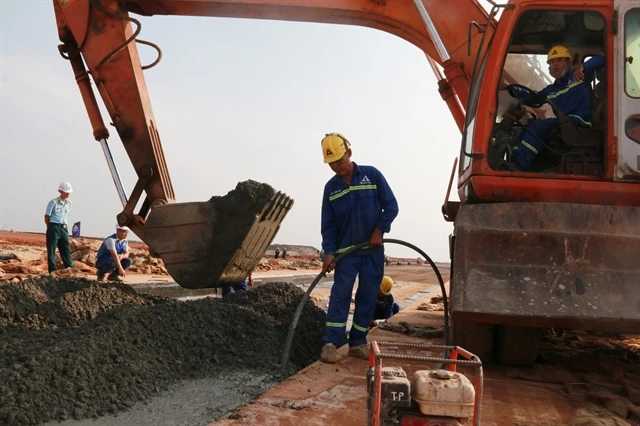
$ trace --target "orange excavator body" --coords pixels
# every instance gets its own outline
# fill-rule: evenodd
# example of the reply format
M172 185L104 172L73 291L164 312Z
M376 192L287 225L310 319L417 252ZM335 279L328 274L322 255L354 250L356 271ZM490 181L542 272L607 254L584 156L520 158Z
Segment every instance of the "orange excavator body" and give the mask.
M181 286L192 287L224 285L249 273L272 239L293 201L274 190L246 212L244 230L226 238L226 229L234 227L232 217L202 204L176 204L135 43L154 44L137 39L141 24L130 14L209 16L314 22L364 26L394 34L422 49L438 79L438 88L462 133L458 183L459 202L445 200L443 215L455 225L451 240L452 273L451 290L454 342L486 358L497 351L504 361L525 362L534 350L509 355L507 341L520 336L533 348L538 327L561 326L595 329L639 330L640 324L640 267L636 261L640 248L640 88L637 68L640 0L514 0L486 9L476 0L126 0L54 0L62 55L70 60L98 141L108 137L87 75L91 76L140 179L118 217L118 223L127 224L167 262L167 268ZM548 48L559 43L574 52L571 64L579 67L589 56L604 55L604 74L593 79L594 113L600 120L588 130L561 128L558 138L560 145L539 156L537 168L525 171L500 167L510 155L503 140L517 136L529 126L524 118L511 119L509 102L501 86L518 82L539 90L552 81L544 70ZM232 249L219 259L210 240L222 236ZM143 191L147 195L138 214L132 212ZM527 113L549 114L540 106L525 109ZM197 250L185 243L199 240ZM203 273L212 276L203 282Z

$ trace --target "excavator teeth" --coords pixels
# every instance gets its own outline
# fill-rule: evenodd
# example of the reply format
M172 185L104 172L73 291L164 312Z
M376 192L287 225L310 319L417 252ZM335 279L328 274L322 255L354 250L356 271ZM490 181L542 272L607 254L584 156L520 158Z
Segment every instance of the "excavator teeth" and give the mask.
M258 264L280 228L282 222L293 205L293 199L281 192L277 192L269 185L252 181L240 182L235 189L223 197L213 197L210 201L161 205L151 211L144 228L144 240L163 260L168 271L180 286L191 289L220 287L244 280Z

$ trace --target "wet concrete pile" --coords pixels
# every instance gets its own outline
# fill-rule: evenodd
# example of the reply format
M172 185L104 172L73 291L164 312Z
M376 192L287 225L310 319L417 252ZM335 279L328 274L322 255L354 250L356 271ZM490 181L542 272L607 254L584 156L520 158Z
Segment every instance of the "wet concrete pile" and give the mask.
M31 425L57 420L89 418L125 410L137 402L147 400L182 380L214 377L229 371L250 369L258 375L270 374L279 379L315 361L319 355L325 313L308 302L300 319L288 372L280 371L278 364L290 322L303 292L295 286L285 283L270 283L224 298L182 302L139 294L123 284L102 284L82 279L56 279L47 277L0 286L0 422L4 425Z
M199 273L204 277L219 276L235 256L237 250L253 229L256 215L260 214L272 201L276 195L276 190L268 184L249 180L237 184L235 189L223 196L214 196L207 202L207 208L216 219L204 233L211 236L199 242L204 246L198 250L203 253L212 253L215 260L208 263L206 269L201 266ZM246 259L245 262L252 263L257 263L264 253L266 246L256 259ZM252 243L268 243L256 239ZM247 269L247 276L251 271Z
M597 405L604 407L631 424L640 426L640 336L629 336L604 333L589 333L565 330L548 330L537 364L528 369L509 370L507 376L540 382L561 384L570 399L584 402L588 404L594 404L594 411L597 411Z

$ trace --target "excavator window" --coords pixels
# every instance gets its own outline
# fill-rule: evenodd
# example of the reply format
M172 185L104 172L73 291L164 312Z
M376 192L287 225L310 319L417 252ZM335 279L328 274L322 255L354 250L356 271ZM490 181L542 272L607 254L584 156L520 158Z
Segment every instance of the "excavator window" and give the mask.
M635 98L640 98L640 8L635 8L628 11L625 16L625 90L628 96Z
M564 46L569 50L570 79L574 70L591 57L605 57L606 19L600 12L584 10L528 10L520 15L511 38L502 73L502 90L497 91L498 110L496 122L489 146L489 163L495 170L538 173L603 176L605 163L606 91L606 71L602 65L583 79L586 84L576 96L578 107L565 99L560 100L553 89L546 89L541 97L538 93L556 81L547 62L548 52L555 46ZM556 77L560 81L566 73Z
M625 50L624 54L625 68L625 91L628 96L636 99L640 98L640 8L633 8L626 12L624 19L624 24ZM635 114L625 119L625 133L628 138L640 145L640 115Z

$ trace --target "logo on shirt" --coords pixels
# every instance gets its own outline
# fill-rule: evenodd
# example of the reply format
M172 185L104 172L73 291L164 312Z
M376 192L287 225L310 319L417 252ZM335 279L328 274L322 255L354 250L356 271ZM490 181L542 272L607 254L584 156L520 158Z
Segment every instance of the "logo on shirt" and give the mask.
M360 184L370 184L371 182L367 176L365 175L361 181Z

